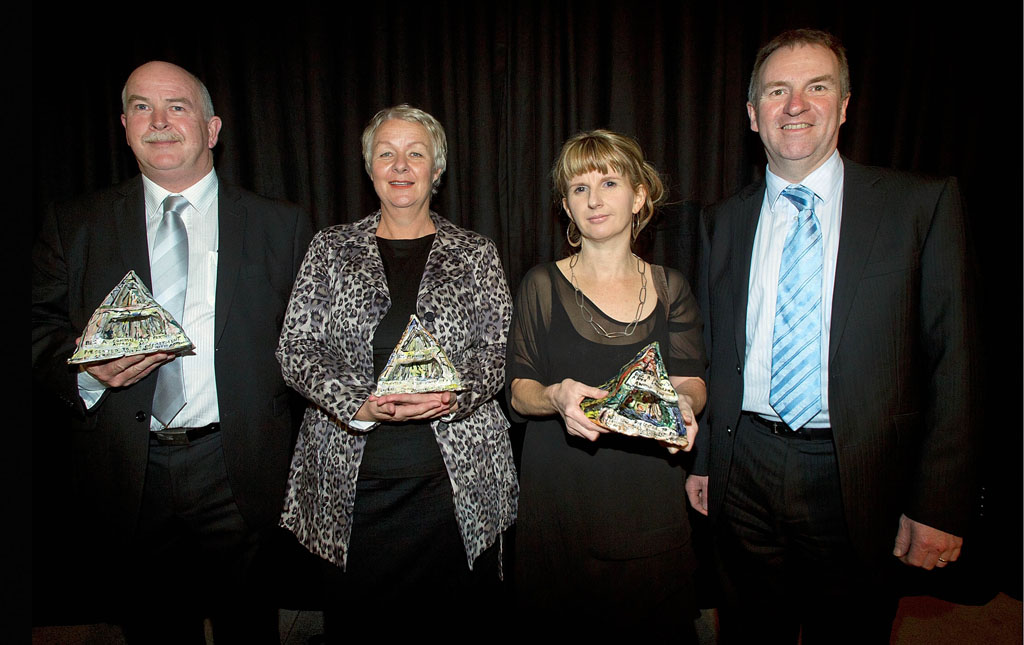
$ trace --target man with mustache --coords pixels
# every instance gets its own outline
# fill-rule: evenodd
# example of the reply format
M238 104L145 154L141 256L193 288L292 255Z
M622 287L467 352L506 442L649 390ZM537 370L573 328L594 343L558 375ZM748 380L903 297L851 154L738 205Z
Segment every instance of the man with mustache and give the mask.
M698 434L694 469L686 484L692 506L711 518L727 581L728 601L719 613L723 640L732 643L888 643L896 605L890 575L898 562L926 569L956 566L972 502L977 375L971 355L974 326L961 201L955 179L934 180L857 164L836 152L839 130L846 118L851 86L845 50L833 35L812 29L782 33L759 51L752 74L747 106L751 129L759 134L768 157L767 177L713 208L704 216L708 239L702 265L702 292L710 361L706 431Z
M68 424L74 462L74 495L91 527L96 527L94 556L121 575L112 579L128 642L204 643L203 618L211 619L217 642L278 642L276 608L250 594L249 569L264 530L275 525L280 512L300 403L283 382L273 353L293 280L312 234L309 217L298 207L268 200L219 181L212 164L221 125L204 84L186 70L165 62L148 62L135 70L124 85L122 124L142 174L124 184L49 210L33 254L33 370L36 383L57 402L52 424ZM175 316L196 347L183 355L158 352L75 366L66 363L92 312L128 271L133 269L165 308L181 310Z

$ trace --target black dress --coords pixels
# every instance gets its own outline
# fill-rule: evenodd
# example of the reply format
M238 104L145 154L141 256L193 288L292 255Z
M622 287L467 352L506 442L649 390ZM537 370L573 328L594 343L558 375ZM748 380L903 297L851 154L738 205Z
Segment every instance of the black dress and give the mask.
M525 610L561 616L568 622L574 609L584 609L591 626L605 624L654 626L660 624L690 629L696 613L691 578L695 565L687 516L682 453L674 456L654 440L605 433L595 443L567 434L560 416L529 420L523 447L519 517L516 530L515 581L517 598ZM553 263L532 268L521 284L508 345L507 383L516 378L533 379L546 386L568 378L599 387L651 341L659 341L668 372L673 376L703 376L705 361L699 314L691 290L680 272L652 265L650 278L660 303L629 337L610 339L598 335L583 317L572 286ZM626 324L607 318L587 299L586 307L606 330L622 330Z

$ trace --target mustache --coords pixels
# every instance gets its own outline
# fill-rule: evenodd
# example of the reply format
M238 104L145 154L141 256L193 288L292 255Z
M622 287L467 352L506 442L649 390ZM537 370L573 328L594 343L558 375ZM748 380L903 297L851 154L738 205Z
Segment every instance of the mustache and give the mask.
M146 134L142 137L142 141L147 143L156 142L175 141L180 142L184 141L182 137L179 133L173 132L154 132Z

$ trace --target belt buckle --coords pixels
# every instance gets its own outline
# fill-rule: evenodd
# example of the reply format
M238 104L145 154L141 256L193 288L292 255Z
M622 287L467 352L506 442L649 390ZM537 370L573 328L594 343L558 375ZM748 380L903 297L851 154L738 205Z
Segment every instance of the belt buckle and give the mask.
M177 446L184 445L188 445L190 442L186 431L175 432L171 431L154 431L154 435L162 445L173 445Z

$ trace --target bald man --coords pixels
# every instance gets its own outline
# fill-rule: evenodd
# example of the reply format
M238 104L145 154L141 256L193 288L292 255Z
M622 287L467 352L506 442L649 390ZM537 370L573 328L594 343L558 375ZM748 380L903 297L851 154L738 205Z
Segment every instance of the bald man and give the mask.
M122 124L142 175L103 192L51 208L38 236L33 257L33 365L35 384L54 399L52 423L71 426L75 505L93 521L99 553L118 571L112 585L122 592L125 632L130 642L205 642L202 620L210 617L218 642L263 642L277 639L276 609L250 596L249 566L258 547L261 531L277 523L288 471L297 400L283 382L273 354L293 280L312 233L309 217L296 206L271 201L218 181L212 155L222 127L205 86L186 70L165 62L149 62L134 70L124 86ZM92 312L124 275L133 270L158 299L167 291L168 274L159 264L168 224L172 219L179 230L176 246L187 259L173 277L184 292L179 321L195 349L180 355L158 352L75 366L66 363Z

